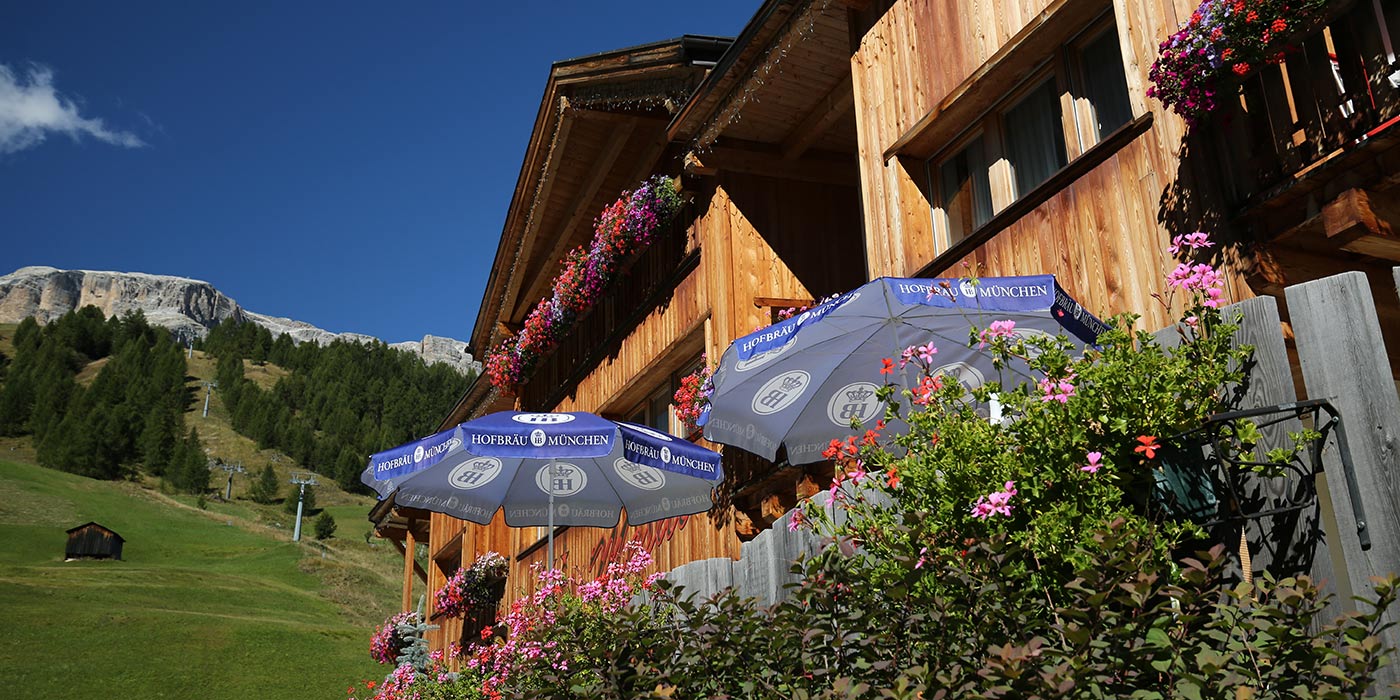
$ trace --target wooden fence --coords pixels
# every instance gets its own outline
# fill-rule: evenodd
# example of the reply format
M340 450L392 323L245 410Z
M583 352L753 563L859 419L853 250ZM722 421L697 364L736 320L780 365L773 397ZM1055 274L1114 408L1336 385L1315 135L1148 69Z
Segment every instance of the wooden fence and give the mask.
M1383 341L1370 286L1364 273L1352 272L1289 287L1284 294L1307 398L1328 400L1341 417L1340 429L1331 430L1322 453L1323 472L1256 481L1240 499L1251 513L1280 511L1266 516L1217 524L1212 535L1227 543L1236 544L1244 527L1254 575L1269 572L1278 577L1307 574L1336 597L1325 620L1356 607L1350 597L1370 593L1369 577L1400 570L1400 402ZM704 599L732 586L740 595L768 604L786 599L792 591L784 586L798 581L789 568L799 557L816 553L822 542L807 527L789 531L790 512L743 546L739 560L716 558L687 563L668 573L668 579L694 596ZM1224 311L1242 316L1236 342L1255 346L1255 358L1241 407L1289 406L1298 400L1276 299L1263 296L1232 305ZM1287 434L1305 427L1301 420L1291 419L1264 428L1260 451L1290 443ZM1382 669L1382 685L1400 681L1400 663ZM1338 444L1343 436L1349 449L1351 478L1347 478ZM1400 626L1394 626L1383 637L1388 645L1400 647ZM1157 334L1165 344L1178 335L1173 327ZM1394 269L1396 289L1400 294L1400 269Z

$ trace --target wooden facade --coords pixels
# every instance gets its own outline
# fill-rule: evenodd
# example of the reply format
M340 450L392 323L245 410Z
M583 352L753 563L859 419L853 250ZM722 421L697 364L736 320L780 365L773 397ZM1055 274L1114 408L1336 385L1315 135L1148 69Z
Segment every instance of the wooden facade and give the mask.
M1374 17L1392 18L1399 3L1338 3L1330 25L1303 39L1315 60L1319 44L1352 52L1349 94L1329 94L1317 61L1267 67L1227 99L1216 118L1192 128L1145 94L1157 47L1196 7L1189 0L768 1L734 41L693 37L557 63L549 78L471 341L480 354L514 331L546 292L565 251L590 239L592 218L621 192L652 173L680 176L689 201L685 212L516 392L477 382L443 423L444 427L499 409L586 410L621 419L643 414L703 352L716 359L730 341L772 321L775 308L803 303L883 276L1000 275L1055 273L1069 292L1096 314L1141 313L1144 327L1161 327L1171 316L1153 297L1172 263L1165 250L1173 235L1206 229L1222 241L1215 253L1232 301L1281 292L1284 286L1349 268L1378 274L1397 259L1395 91L1385 79L1389 33ZM663 570L697 559L736 556L740 542L780 517L797 498L825 485L822 469L789 469L729 450L722 504L709 514L636 528L560 529L556 556L571 575L597 575L629 538L642 539ZM421 573L406 555L404 605L413 605L415 577L434 590L455 568L492 549L512 558L507 598L529 590L529 566L541 561L543 531L465 524L450 517L383 507L375 512L380 534L404 543L426 542L430 566ZM1393 347L1400 347L1400 311L1391 303L1378 311ZM461 637L460 621L440 620L434 648ZM1344 124L1328 116L1341 99L1353 100Z

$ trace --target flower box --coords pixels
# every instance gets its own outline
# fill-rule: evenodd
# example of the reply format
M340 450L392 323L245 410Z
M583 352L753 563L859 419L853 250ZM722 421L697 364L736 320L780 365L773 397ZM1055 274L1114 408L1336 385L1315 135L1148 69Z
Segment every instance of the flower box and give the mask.
M1147 93L1171 108L1193 125L1218 106L1218 95L1262 66L1281 62L1299 37L1315 31L1348 4L1316 0L1204 0L1182 27L1159 45L1159 54L1148 75L1153 84Z

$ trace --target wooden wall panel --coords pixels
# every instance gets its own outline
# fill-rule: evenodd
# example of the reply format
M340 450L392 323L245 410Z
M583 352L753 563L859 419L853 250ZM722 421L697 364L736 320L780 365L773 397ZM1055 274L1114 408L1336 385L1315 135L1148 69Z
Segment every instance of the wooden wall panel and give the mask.
M1167 322L1166 314L1151 294L1162 290L1162 274L1173 265L1164 249L1170 238L1168 225L1160 222L1169 200L1181 210L1175 228L1187 220L1225 227L1221 215L1201 202L1217 202L1208 171L1178 171L1188 147L1184 122L1144 95L1157 47L1197 6L1192 0L1112 0L1135 116L1151 112L1152 123L1144 132L959 261L948 261L937 274L966 274L962 264L974 265L983 276L1055 272L1070 291L1096 313L1137 312L1154 328ZM886 150L1038 15L1056 3L1052 0L898 0L859 16L851 63L857 123L869 276L915 274L936 259L924 162L884 156ZM1252 295L1237 272L1234 253L1223 253L1230 299L1239 301Z

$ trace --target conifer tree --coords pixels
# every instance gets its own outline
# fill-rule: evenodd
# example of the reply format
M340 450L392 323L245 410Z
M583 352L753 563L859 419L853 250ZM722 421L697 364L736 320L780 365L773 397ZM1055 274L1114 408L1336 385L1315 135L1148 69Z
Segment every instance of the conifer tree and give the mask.
M171 484L179 491L191 494L201 494L209 489L210 476L207 456L204 452L198 437L197 430L192 427L184 440L182 440L176 452L177 458L172 465Z
M326 511L322 511L314 523L315 538L319 540L324 540L330 538L334 533L337 528L336 520Z
M270 464L264 467L250 491L251 498L256 502L262 504L272 503L276 498L279 484L275 472Z
M307 485L303 494L301 490L301 486L297 484L291 484L291 488L288 490L286 499L284 499L284 509L291 514L296 514L299 500L302 504L303 510L303 514L308 514L316 511L315 491L313 486Z

